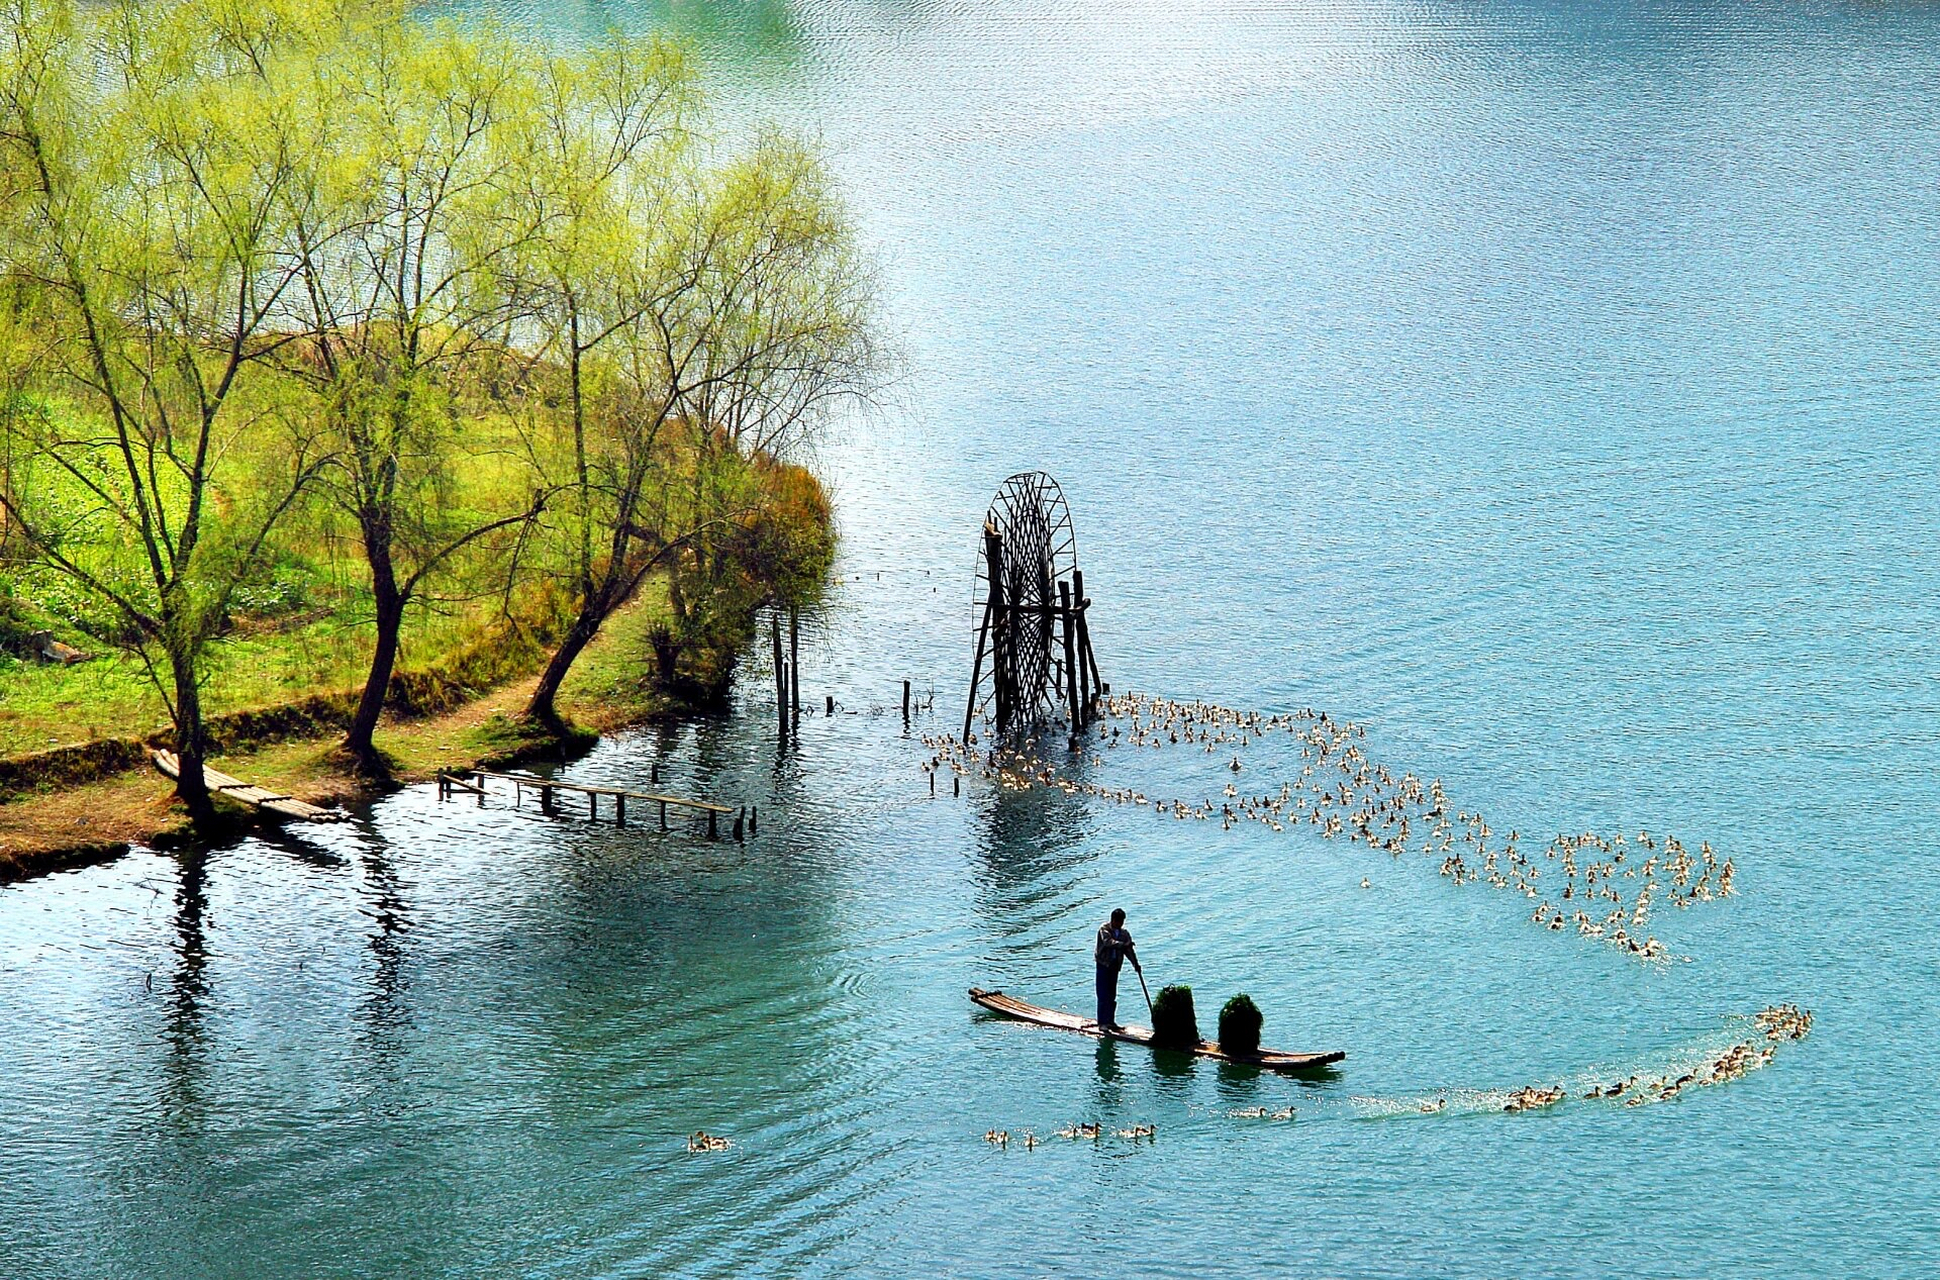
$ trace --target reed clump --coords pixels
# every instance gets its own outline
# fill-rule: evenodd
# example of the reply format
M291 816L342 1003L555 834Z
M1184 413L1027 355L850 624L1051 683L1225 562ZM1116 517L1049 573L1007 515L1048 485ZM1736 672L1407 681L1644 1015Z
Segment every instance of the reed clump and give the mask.
M1222 1049L1229 1053L1249 1055L1258 1052L1264 1017L1248 994L1241 992L1229 999L1221 1009L1218 1021L1218 1041Z
M1164 986L1155 998L1152 1005L1154 1044L1174 1047L1189 1047L1199 1044L1201 1039L1197 1026L1192 990L1188 985L1175 985Z

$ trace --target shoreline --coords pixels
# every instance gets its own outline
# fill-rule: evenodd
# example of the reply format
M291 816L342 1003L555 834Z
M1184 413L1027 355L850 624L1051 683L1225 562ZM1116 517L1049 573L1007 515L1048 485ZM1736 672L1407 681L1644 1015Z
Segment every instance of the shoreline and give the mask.
M643 641L649 623L660 615L650 600L637 599L616 614L582 656L560 699L570 732L560 737L518 717L539 676L532 670L436 713L409 716L386 711L378 743L394 766L388 778L362 776L335 751L343 728L307 713L352 695L319 694L282 706L241 714L270 724L286 717L312 731L251 739L209 757L215 767L312 804L330 807L354 805L433 779L441 772L569 759L616 732L660 720L685 721L709 714L709 708L652 686L647 669L653 661ZM177 848L197 839L167 780L148 758L145 739L138 761L129 758L133 740L105 739L78 747L0 762L25 784L0 803L0 886L113 860L138 847ZM69 782L58 767L45 777L31 778L27 765L46 757L122 761L126 764ZM218 797L218 807L233 823L202 838L220 840L274 823Z

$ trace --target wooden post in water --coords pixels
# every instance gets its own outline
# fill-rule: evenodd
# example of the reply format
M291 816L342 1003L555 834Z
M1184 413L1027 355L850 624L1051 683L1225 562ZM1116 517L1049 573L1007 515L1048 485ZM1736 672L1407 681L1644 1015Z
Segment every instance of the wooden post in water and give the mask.
M662 831L667 830L667 805L664 799L659 802L659 826Z
M715 841L719 839L717 823L717 812L710 807L707 811L708 819L708 838Z
M1065 662L1065 671L1072 747L1078 746L1082 737L1084 715L1080 700L1075 629L1069 584L1059 581L1058 588L1063 623L1062 634Z
M625 815L626 795L622 793L615 796L616 807L615 821L617 826L625 827Z
M780 625L780 610L778 604L771 616L771 635L780 740L785 745L788 735L788 674L783 654Z
M996 709L997 730L1000 737L1008 733L1012 711L1011 680L1016 649L1012 615L1006 599L1003 574L1003 551L1001 539L994 528L985 524L986 564L990 577L989 593L992 630L992 662Z
M907 678L903 680L902 693L902 717L907 728L910 717L911 681Z
M749 833L751 837L758 835L758 806L751 806L749 810Z
M792 602L789 609L790 635L790 671L791 729L798 734L800 711L799 663L799 619L797 607Z
M1090 601L1085 595L1082 571L1074 569L1072 579L1081 676L1080 688L1085 702L1085 721L1088 726L1094 716L1094 700L1100 690L1095 658L1089 637L1087 611Z
M744 842L745 806L742 806L734 820L732 831L734 840L738 842Z
M969 744L984 653L993 618L993 606L986 602L985 610L978 632L968 702L961 741L966 750Z

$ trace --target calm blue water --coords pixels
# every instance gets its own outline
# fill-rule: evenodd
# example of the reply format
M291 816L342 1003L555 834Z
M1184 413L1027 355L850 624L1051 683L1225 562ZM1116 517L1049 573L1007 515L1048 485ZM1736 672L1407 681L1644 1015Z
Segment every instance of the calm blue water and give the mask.
M1940 756L1935 545L1940 529L1940 12L1925 6L1798 4L494 5L558 39L619 22L687 31L707 56L728 123L772 117L822 133L876 253L907 371L882 408L824 451L844 523L844 585L805 659L805 693L857 713L807 719L799 752L777 761L758 657L736 720L605 743L571 777L644 783L655 759L675 784L762 803L762 835L744 849L397 795L358 824L177 859L148 854L0 890L0 1274L23 1277L972 1275L1930 1275L1940 1264L1940 984L1931 826ZM1057 474L1072 502L1105 677L1124 687L1277 712L1310 704L1367 724L1371 757L1431 777L1500 829L1674 832L1735 859L1738 897L1656 918L1681 963L1656 968L1528 923L1524 900L1316 835L1183 822L1054 792L928 799L922 748L893 713L905 675L937 699L914 733L950 732L960 715L977 519L1004 475L1037 466ZM1242 986L1266 1009L1269 1044L1350 1051L1337 1076L1305 1083L1165 1059L972 1016L972 983L1083 1009L1090 929L1121 903L1154 977L1194 983L1203 1015ZM1782 1000L1816 1012L1813 1034L1740 1082L1634 1110L1585 1102L1505 1116L1498 1090L1667 1069L1744 1034L1737 1017ZM1217 793L1224 756L1116 751L1085 776L1157 795ZM1157 1140L991 1147L982 1134L1154 1123ZM1284 742L1248 754L1249 782L1292 776L1301 764ZM704 1127L735 1147L690 1157L684 1136ZM1253 1105L1298 1108L1292 1124L1231 1117Z

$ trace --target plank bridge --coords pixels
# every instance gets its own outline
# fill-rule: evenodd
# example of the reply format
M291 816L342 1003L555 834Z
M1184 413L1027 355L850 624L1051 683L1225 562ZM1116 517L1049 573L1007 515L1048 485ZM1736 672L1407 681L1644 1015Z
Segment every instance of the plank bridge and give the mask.
M557 813L555 792L585 796L588 820L598 820L601 799L610 801L609 811L616 826L626 826L628 800L656 807L659 829L669 829L668 812L670 807L706 815L708 838L720 839L719 820L732 815L732 837L739 841L757 833L759 809L724 805L708 801L614 787L565 782L530 774L475 769L439 774L437 790L442 801L462 792L484 799L487 779L512 783L516 808L528 790L536 792L542 813Z
M238 779L209 767L205 763L203 773L207 791L236 801L267 815L288 820L319 822L335 822L344 820L346 816L342 811L323 808ZM179 777L179 759L173 751L158 750L153 753L153 761L160 772L171 780Z

